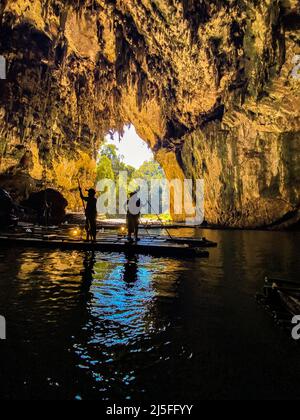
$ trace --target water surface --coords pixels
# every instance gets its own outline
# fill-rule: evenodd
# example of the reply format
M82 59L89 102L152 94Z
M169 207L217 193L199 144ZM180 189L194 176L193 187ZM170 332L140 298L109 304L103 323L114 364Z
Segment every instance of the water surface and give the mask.
M272 275L300 282L299 233L226 231L175 231L176 235L204 236L219 243L219 248L210 250L210 259L185 260L121 255L116 254L50 251L29 249L0 249L0 314L6 316L8 340L0 342L0 384L1 398L67 399L136 400L148 402L184 402L205 399L249 399L262 398L275 399L300 398L300 369L299 344L292 341L286 333L275 327L270 318L255 302L254 295L262 286L265 275Z

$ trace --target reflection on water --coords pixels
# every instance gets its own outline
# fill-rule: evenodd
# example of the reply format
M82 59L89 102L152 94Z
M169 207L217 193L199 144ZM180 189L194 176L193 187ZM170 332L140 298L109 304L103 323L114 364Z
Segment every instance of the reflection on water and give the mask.
M178 260L129 255L72 252L0 249L0 314L7 316L8 340L0 343L0 390L3 398L7 398L134 399L167 402L177 398L186 401L204 398L273 398L299 397L298 383L300 376L299 348L282 332L274 327L268 317L256 305L252 295L261 287L264 276L269 274L299 281L300 265L297 249L299 233L197 231L191 230L175 233L192 236L204 235L220 244L218 249L213 249L209 260ZM287 366L282 360L290 360Z

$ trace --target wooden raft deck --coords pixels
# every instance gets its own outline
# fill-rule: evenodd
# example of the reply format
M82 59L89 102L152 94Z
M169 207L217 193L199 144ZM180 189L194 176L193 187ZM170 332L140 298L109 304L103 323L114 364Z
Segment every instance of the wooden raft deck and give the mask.
M44 235L42 238L35 235L15 234L2 234L0 236L0 246L7 246L11 247L16 246L32 248L90 251L95 251L124 253L150 255L158 257L193 258L200 257L205 258L209 257L209 253L202 249L184 244L173 243L163 239L151 239L143 238L137 243L130 243L124 238L108 236L104 236L95 243L86 242L79 239L69 239L71 238L55 235Z

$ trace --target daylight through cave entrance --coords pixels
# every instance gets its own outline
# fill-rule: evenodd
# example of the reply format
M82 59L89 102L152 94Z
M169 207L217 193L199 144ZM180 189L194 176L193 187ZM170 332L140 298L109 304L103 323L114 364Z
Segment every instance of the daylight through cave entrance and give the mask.
M99 151L97 162L97 182L102 184L107 181L110 186L113 182L115 186L113 193L116 197L116 211L110 208L108 201L104 202L104 207L109 209L106 211L102 210L102 214L109 218L125 218L124 207L125 193L127 198L130 193L140 189L142 204L142 215L147 221L160 219L165 221L170 219L170 208L166 192L164 186L166 179L165 173L161 166L156 160L152 151L144 140L139 137L133 125L125 125L122 133L114 131L109 132L105 137L105 141ZM113 198L110 202L114 202Z

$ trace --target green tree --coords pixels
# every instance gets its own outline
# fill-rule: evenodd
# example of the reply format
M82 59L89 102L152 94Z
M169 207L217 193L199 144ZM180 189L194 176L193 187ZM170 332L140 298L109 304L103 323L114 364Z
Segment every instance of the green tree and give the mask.
M115 175L113 169L111 160L106 156L104 155L100 157L97 167L97 181L99 181L103 179L110 179L114 180L115 179Z
M124 157L118 153L118 150L116 146L111 144L105 144L100 151L99 154L97 169L97 181L104 179L111 179L118 182L119 178L119 173L126 170L128 178L128 183L129 185L133 179L142 179L148 182L149 192L150 190L152 180L162 180L166 178L164 172L159 164L153 160L147 161L144 162L139 169L136 169L131 166L124 163ZM119 193L121 187L127 189L128 185L117 185L117 200L119 200Z
M114 145L110 144L106 144L101 148L100 153L100 157L103 156L105 156L111 161L113 168L119 164L120 159L117 152L117 147Z
M129 183L135 171L135 168L129 165L126 165L123 161L124 157L123 156L118 154L118 151L116 146L111 144L107 144L102 147L102 148L99 154L100 158L99 160L98 167L101 163L103 158L108 158L111 163L111 167L113 171L114 175L114 178L109 178L112 179L116 179L117 181L120 172L122 171L126 171L128 175Z
M165 175L160 165L156 162L152 160L153 161L148 161L144 162L140 168L133 173L132 178L136 178L134 179L140 178L146 180L147 182L151 182L151 180L156 179L164 179Z
M166 177L164 172L160 165L156 161L152 160L151 161L147 161L143 163L141 167L135 171L132 177L132 179L141 179L145 180L148 184L148 189L150 193L152 185L153 184L151 184L153 180L164 180ZM168 200L165 200L165 196L161 196L161 203L160 201L161 211L165 206L169 205ZM169 219L169 215L168 213L163 216L167 218L168 219ZM138 187L138 185L136 182L136 187ZM156 216L152 217L156 218ZM150 217L149 214L148 217ZM150 195L149 198L150 200Z
M120 171L125 171L127 172L129 183L134 175L136 169L133 167L129 165L124 164L126 163L121 162L120 165Z

